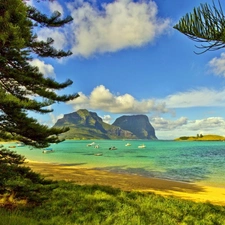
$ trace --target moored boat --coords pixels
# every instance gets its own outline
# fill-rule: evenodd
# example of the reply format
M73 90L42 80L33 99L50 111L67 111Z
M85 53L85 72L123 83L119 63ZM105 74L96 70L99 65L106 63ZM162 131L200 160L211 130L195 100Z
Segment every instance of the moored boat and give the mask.
M102 156L104 154L102 153L97 153L93 155L97 156Z
M118 149L114 146L113 146L108 149L110 150L116 150Z
M25 146L25 144L21 142L22 143L17 143L16 147L17 145L17 147L21 147Z
M93 142L86 145L89 147L95 145L95 142Z
M51 148L47 148L43 150L42 153L53 153L55 151Z
M141 145L139 145L138 148L145 148L147 147L143 144Z

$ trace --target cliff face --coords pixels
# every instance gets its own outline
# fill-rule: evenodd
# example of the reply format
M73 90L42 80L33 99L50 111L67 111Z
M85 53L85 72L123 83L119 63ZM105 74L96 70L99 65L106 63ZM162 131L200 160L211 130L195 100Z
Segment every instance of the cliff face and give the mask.
M86 109L82 109L75 112L69 114L65 114L63 118L58 120L54 126L55 127L69 127L70 129L69 131L61 135L64 139L157 139L155 136L154 129L149 122L147 116L131 116L126 119L126 121L130 121L125 123L124 116L117 119L114 124L110 125L106 123L94 112L90 112Z
M104 123L102 119L94 112L90 112L84 109L69 114L65 114L63 118L58 120L54 126L55 127L69 127L70 129L69 131L61 135L63 137L61 138L70 139L126 139L135 139L136 137L130 131L126 131L118 127Z
M125 130L127 130L133 133L137 138L142 139L152 139L154 140L158 138L155 135L155 131L151 124L150 123L147 116L145 115L133 115L131 116L124 116L117 118L115 122L112 124L115 126L117 126Z

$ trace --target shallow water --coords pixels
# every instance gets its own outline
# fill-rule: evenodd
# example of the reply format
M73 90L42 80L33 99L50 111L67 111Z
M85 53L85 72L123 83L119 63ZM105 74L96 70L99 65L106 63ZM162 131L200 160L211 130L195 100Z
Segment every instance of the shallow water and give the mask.
M150 177L154 177L179 181L190 182L203 182L201 183L225 188L225 178L224 174L225 170L225 142L187 142L165 141L154 141L132 140L127 141L121 140L95 140L94 142L100 146L97 150L94 146L87 147L87 145L93 141L84 141L66 141L59 144L55 144L50 147L55 151L53 153L43 154L41 149L31 149L26 146L12 149L23 155L29 160L34 161L55 163L60 164L77 165L85 167L90 167L98 169L104 169L110 171L122 173L136 174ZM146 148L142 149L137 147L142 144L145 144ZM115 146L118 150L109 150L110 146ZM101 156L96 156L95 153L101 153ZM14 144L11 143L4 146L7 147ZM124 145L129 142L131 146L126 146Z

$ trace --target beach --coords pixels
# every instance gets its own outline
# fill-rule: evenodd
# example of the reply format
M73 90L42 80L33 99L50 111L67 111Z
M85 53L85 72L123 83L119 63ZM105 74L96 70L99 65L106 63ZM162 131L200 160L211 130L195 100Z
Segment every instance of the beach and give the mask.
M47 178L54 180L61 180L70 181L80 185L90 184L90 185L94 184L110 186L116 188L126 191L132 191L151 192L165 196L172 196L180 198L197 202L208 202L213 204L225 206L225 188L222 188L202 185L198 183L192 183L180 182L155 178L151 178L138 175L115 173L104 170L99 170L91 168L85 168L75 164L67 165L69 164L58 164L35 162L31 161L27 161L27 165L34 171L42 174Z

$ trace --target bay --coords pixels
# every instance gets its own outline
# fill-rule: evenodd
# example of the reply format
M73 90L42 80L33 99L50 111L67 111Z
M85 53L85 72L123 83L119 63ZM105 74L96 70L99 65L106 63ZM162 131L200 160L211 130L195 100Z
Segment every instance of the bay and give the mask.
M43 154L43 149L36 149L25 146L12 149L24 156L29 160L34 161L67 165L106 170L123 174L134 174L149 177L153 177L184 182L197 182L208 185L225 188L225 142L210 141L194 142L161 141L137 140L68 140L61 143L50 145L54 152ZM111 146L116 146L117 150L109 150ZM4 146L8 147L15 144L9 143ZM137 147L143 144L147 147L139 148ZM94 141L95 144L91 146L86 146ZM125 146L129 142L131 146ZM94 148L97 144L100 148Z

